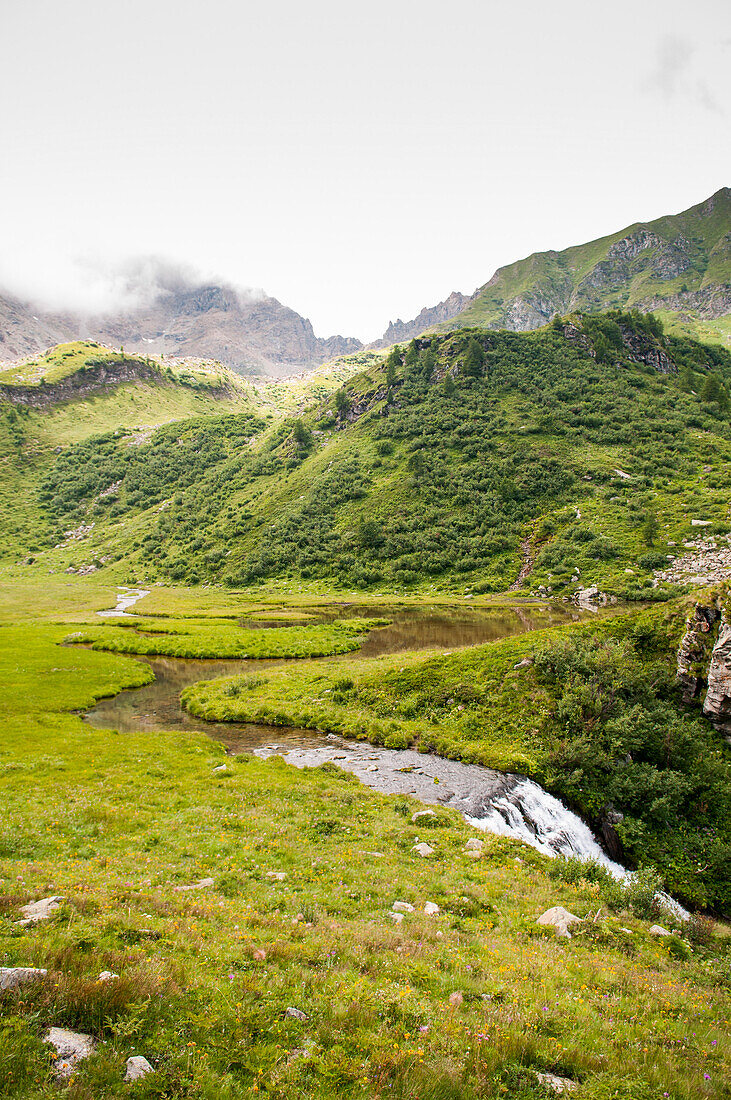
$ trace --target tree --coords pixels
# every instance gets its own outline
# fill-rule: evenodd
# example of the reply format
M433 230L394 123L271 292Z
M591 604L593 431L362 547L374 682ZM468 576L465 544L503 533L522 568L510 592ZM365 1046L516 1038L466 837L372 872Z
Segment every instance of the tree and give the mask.
M407 348L404 361L406 369L408 374L412 374L418 362L419 356L419 350L415 339L410 342Z
M311 443L312 439L311 433L300 418L294 421L292 433L293 440L300 446L306 447Z
M653 509L648 509L646 513L643 528L643 536L645 543L648 547L652 547L659 530L659 522L656 514Z
M473 336L468 344L463 367L463 372L467 377L476 378L482 377L485 355L484 349L481 343Z
M401 356L399 350L394 347L389 354L386 360L386 383L388 388L391 389L395 381L398 368L401 366Z
M429 381L433 374L436 364L436 357L434 352L430 346L422 352L420 356L420 363L421 373L425 381Z
M448 371L445 375L443 384L445 396L450 397L455 393L455 385L454 380L451 374Z
M338 415L341 419L347 414L351 407L351 401L347 393L342 389L337 391L335 398L335 404Z

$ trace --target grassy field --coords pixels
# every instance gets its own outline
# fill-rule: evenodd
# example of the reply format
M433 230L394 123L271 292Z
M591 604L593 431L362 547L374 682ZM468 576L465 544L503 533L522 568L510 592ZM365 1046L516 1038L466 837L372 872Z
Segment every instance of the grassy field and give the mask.
M120 735L87 727L73 714L97 697L144 681L146 667L116 655L61 647L62 625L0 627L0 671L4 701L0 793L4 810L0 848L0 958L3 964L47 966L48 979L0 996L0 1055L5 1095L33 1099L58 1095L42 1033L50 1025L78 1028L102 1040L98 1053L81 1066L65 1094L76 1100L127 1095L123 1061L134 1052L148 1057L156 1071L133 1089L137 1097L394 1097L428 1100L548 1096L535 1072L551 1071L578 1081L582 1098L697 1100L728 1096L728 942L723 931L657 940L648 934L649 921L635 912L613 913L602 905L597 884L548 876L548 860L511 842L488 837L482 859L470 860L462 849L473 832L456 813L444 812L426 835L436 854L426 861L410 850L426 834L409 819L417 804L373 794L333 767L296 771L280 762L228 757L204 736L186 733ZM570 941L558 940L534 924L538 914L557 903L588 919ZM66 899L51 921L24 930L15 925L20 904L53 893ZM398 926L389 915L396 899L415 905ZM438 916L423 915L426 900L441 907ZM108 984L96 980L104 969L120 975ZM212 887L180 891L207 877Z
M282 626L275 629L246 628L225 619L209 619L135 619L113 626L90 627L69 635L66 641L90 646L95 650L151 656L168 656L190 658L235 658L248 659L283 658L309 658L348 653L359 648L366 633L380 625L386 625L386 620L350 619L336 623L295 626Z

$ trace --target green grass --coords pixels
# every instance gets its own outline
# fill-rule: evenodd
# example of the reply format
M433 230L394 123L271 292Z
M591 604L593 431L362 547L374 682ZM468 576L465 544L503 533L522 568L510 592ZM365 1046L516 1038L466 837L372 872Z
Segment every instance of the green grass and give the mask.
M511 842L487 837L484 858L472 862L462 852L471 831L455 812L444 812L428 836L437 856L426 862L410 851L420 832L409 817L416 804L372 793L332 767L295 771L278 760L227 759L219 746L196 734L120 734L89 728L72 713L102 694L141 682L147 670L118 656L60 647L61 626L0 628L0 677L4 691L0 771L3 829L0 851L0 960L3 965L44 965L50 977L18 994L0 995L0 1045L5 1095L33 1100L59 1095L40 1036L50 1024L88 1031L104 1042L66 1090L70 1100L101 1100L130 1093L122 1081L126 1057L145 1054L157 1071L133 1091L144 1098L373 1097L473 1100L546 1098L534 1072L546 1070L572 1077L588 1100L653 1100L666 1092L675 1100L724 1098L729 1074L728 940L721 928L706 947L653 939L643 918L597 911L597 884L549 878L546 859ZM570 941L558 941L535 925L536 915L555 903L589 919ZM20 904L51 892L67 899L52 921L23 931L13 924ZM387 915L397 898L418 907L398 928ZM208 891L175 891L206 876L215 880ZM441 906L438 918L422 916L426 899ZM121 975L112 985L96 982L104 968ZM289 1005L307 1013L304 1022L286 1016ZM283 883L266 878L268 870L286 872ZM448 998L457 990L464 1000L455 1008Z
M136 618L119 624L86 628L69 635L65 641L75 644L88 645L95 650L151 656L166 656L188 658L239 658L243 659L310 658L348 653L359 648L367 632L380 625L387 625L387 620L365 619L350 619L336 623L272 628L246 628L225 619L201 619L167 620L160 618L145 620Z

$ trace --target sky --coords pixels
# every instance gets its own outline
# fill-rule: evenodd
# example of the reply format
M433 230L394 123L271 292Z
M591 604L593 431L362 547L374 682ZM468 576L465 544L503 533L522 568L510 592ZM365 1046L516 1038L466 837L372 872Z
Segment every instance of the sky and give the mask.
M731 182L731 6L727 0L615 0L449 0L372 0L364 5L335 0L115 0L0 0L0 38L3 42L0 124L0 287L48 306L90 310L115 309L153 291L158 266L271 294L311 320L318 336L338 333L372 341L397 317L407 319L456 290L470 293L502 265L539 250L564 248L693 205Z

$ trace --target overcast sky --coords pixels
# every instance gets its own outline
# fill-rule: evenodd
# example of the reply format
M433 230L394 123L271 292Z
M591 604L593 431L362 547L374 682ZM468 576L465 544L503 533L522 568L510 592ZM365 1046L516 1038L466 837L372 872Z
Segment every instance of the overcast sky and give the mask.
M157 256L244 287L261 287L312 320L318 336L338 332L373 340L395 316L409 318L457 289L470 293L499 267L536 250L565 247L697 203L731 181L731 6L727 0L616 0L395 0L349 3L345 0L121 0L0 0L0 37L3 42L0 127L0 285L57 305L111 306L120 283L109 274L134 257Z

